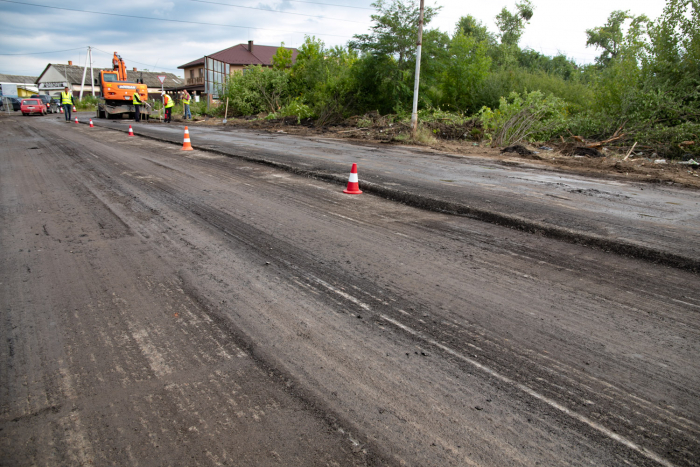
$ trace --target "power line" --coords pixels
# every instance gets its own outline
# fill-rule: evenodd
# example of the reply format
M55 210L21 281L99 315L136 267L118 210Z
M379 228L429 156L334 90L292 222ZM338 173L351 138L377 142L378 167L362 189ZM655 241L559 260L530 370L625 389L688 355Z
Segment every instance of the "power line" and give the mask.
M134 19L140 19L188 24L225 27L225 28L252 29L285 33L335 37L344 38L352 38L347 36L323 33L313 33L265 28L246 26L229 25L217 23L199 22L171 19L149 17L112 13L75 9L22 2L11 0L0 0L3 2L28 6L32 6L60 10L87 13L109 16L122 17Z
M147 64L140 62L124 57L124 60L130 63L138 63L136 64L147 66L155 69L157 68L155 65ZM105 54L108 55L113 55L110 53L102 50L95 47L92 47L92 49ZM162 68L159 70L153 70L156 71L163 71L167 70L179 72L182 70L180 70L168 68Z
M376 9L372 8L362 7L345 5L333 4L324 3L307 1L299 0L286 0L286 1L294 3L301 3L319 5L337 7L356 9L369 10L373 11Z
M323 19L348 22L360 24L364 24L364 22L335 18L328 17L315 15L311 15L300 13L290 12L260 8L256 7L243 6L205 0L191 0L189 1L200 3L218 5L226 6L234 8L240 8L247 9L256 10L274 13L293 15L306 17Z
M21 53L4 54L0 54L0 56L19 56L34 55L47 54L58 53L77 50L81 50L85 47L81 47L79 48L69 49L56 51L46 52Z

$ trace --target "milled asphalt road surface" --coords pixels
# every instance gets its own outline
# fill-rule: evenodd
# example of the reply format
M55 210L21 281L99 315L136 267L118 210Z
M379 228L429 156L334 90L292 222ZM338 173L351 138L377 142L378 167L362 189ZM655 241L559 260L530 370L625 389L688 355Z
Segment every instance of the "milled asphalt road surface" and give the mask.
M696 274L467 218L420 210L371 195L347 196L336 185L239 159L202 151L184 152L170 144L48 118L4 118L0 130L0 305L2 312L0 364L0 465L334 465L489 466L576 465L694 466L700 457L700 295ZM428 167L433 157L394 148L412 154L412 165Z
M500 162L485 158L457 156L409 147L359 144L333 139L297 137L283 134L272 134L221 127L191 126L190 131L192 143L197 147L228 154L262 159L321 174L332 174L346 180L352 162L358 162L361 182L369 182L388 190L470 207L465 213L489 220L492 213L506 215L505 224L530 231L538 231L550 227L556 230L559 237L571 237L574 242L585 243L587 235L604 241L600 247L640 257L649 257L649 252L633 252L635 245L656 252L665 252L677 257L666 263L696 271L700 270L700 198L696 190L658 184L596 179L550 170L516 159ZM126 130L131 123L138 134L159 138L182 144L184 125L100 120L94 119L95 124ZM422 207L442 208L420 200L412 200ZM633 248L616 248L616 243ZM664 258L660 255L651 255L653 259Z

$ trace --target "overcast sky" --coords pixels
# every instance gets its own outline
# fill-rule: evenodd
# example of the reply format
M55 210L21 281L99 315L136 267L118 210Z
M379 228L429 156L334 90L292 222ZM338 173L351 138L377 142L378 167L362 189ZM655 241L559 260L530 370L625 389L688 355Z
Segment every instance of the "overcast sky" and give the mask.
M110 67L112 52L117 51L125 59L127 67L172 72L182 76L179 65L231 46L253 40L258 44L279 46L281 42L294 47L302 44L305 34L320 37L328 45L344 45L355 34L367 32L371 22L372 0L138 0L102 1L69 0L0 0L0 73L38 76L49 63L64 63L85 64L87 45L94 46L93 67ZM644 14L655 20L663 11L665 0L532 0L537 8L520 44L551 56L560 52L580 63L591 63L597 55L596 49L586 48L586 29L603 25L613 10L628 10L635 15ZM515 0L426 0L426 5L441 4L442 10L429 26L452 33L459 17L470 14L485 23L492 31L496 31L494 18L504 6L514 11ZM33 6L29 4L123 15L114 16ZM174 21L135 18L139 16Z

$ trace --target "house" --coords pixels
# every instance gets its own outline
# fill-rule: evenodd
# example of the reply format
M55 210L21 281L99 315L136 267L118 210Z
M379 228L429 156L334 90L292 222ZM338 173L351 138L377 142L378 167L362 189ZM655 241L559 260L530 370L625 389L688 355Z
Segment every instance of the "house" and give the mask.
M69 60L68 64L49 64L36 80L40 93L57 97L66 85L71 89L75 96L79 96L82 86L84 95L91 95L93 91L93 86L91 82L91 73L89 67L85 73L84 87L83 80L84 67L74 65ZM183 79L171 73L161 72L139 71L136 67L127 72L127 78L131 81L141 78L148 88L149 98L159 98L161 90L161 83L157 76L162 75L166 76L163 86L166 91L177 87L181 87L184 83ZM99 75L100 70L112 70L112 68L93 68L92 72L95 79L94 91L97 96L100 92Z
M255 45L252 40L245 44L239 44L177 67L184 70L185 84L179 90L186 89L189 93L206 94L216 94L215 86L223 82L224 77L251 65L260 65L266 67L272 67L272 59L279 47L273 46ZM298 52L296 48L288 48L292 53L292 62L295 62Z
M15 97L23 98L24 97L29 97L34 94L38 94L38 89L35 83L37 77L17 75L0 74L0 96Z

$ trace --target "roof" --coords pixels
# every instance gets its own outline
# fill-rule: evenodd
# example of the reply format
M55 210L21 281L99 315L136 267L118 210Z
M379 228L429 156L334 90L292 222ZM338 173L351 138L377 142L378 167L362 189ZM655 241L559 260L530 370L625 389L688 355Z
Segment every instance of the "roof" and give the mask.
M37 77L33 76L14 75L4 74L0 74L0 82L18 84L35 84Z
M138 78L143 78L143 82L149 87L154 88L160 88L161 84L158 76L166 75L166 78L163 86L167 88L184 85L185 81L184 80L171 73L162 72L138 71L127 71L127 76L129 80L135 80Z
M184 80L171 73L164 72L138 71L127 70L127 78L132 81L138 78L143 78L143 82L149 87L154 88L160 88L161 84L158 78L159 74L167 76L164 83L165 88L177 86L184 84ZM38 83L49 68L53 67L73 85L80 85L82 81L84 67L80 66L59 64L48 64L46 68L39 77L34 80ZM112 68L97 68L93 67L93 73L96 78L101 70L112 70ZM90 71L88 68L85 79L85 85L90 85Z
M182 69L187 68L198 65L203 65L204 63L204 57L202 57L186 64L180 66L177 68Z
M249 52L248 44L239 44L209 55L208 57L233 65L241 65L245 66L252 65L258 65L271 66L273 57L279 48L276 46L253 45L253 52ZM177 67L181 69L202 64L204 64L204 57ZM292 62L295 62L298 54L298 50L294 48L286 48L292 51Z

